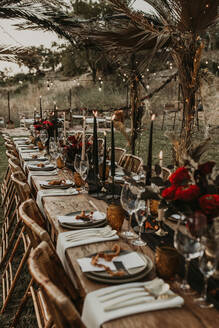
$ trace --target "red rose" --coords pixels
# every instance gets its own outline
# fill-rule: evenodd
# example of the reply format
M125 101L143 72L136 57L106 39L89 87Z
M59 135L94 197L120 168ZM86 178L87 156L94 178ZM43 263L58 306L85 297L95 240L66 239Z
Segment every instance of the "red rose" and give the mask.
M178 187L175 193L175 198L176 200L191 201L197 198L198 198L199 194L200 194L200 190L198 186L194 185L190 185L190 186L186 188L182 186Z
M186 182L190 180L190 176L188 171L185 167L182 167L178 168L174 173L173 172L169 178L170 183L176 185L181 185Z
M162 191L162 197L166 199L167 200L174 200L175 198L175 194L177 187L178 186L173 185L167 188Z
M199 203L201 208L205 214L211 216L215 217L219 215L219 195L217 194L206 194L199 199Z
M47 120L42 122L44 123L42 124L46 125L53 126L53 123Z
M211 173L214 166L215 166L215 162L211 161L209 161L203 164L201 164L198 166L198 170L203 174L206 175Z

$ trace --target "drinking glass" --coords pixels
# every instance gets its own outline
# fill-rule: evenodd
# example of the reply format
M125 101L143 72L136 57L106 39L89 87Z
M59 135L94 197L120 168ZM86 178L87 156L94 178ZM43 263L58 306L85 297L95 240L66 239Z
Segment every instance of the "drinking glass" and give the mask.
M50 138L49 147L49 153L51 157L52 160L55 160L56 159L57 151L57 146L55 140L55 138L53 137Z
M217 243L213 235L209 240L206 236L201 237L201 241L204 245L205 248L203 254L199 259L199 268L203 275L204 279L204 286L200 297L196 299L195 300L200 307L205 308L210 308L214 306L213 304L207 302L207 295L208 279L213 275L216 270L217 266L217 259L216 255L217 251Z
M80 175L80 166L81 158L79 154L76 154L74 160L74 167L75 171L79 173Z
M45 147L45 142L47 141L48 137L48 132L47 134L46 130L41 130L40 133L40 139Z
M135 214L136 220L138 224L139 228L138 239L132 241L132 244L136 246L144 246L148 244L144 241L143 241L141 237L143 225L146 220L145 209L145 200L140 200L138 205L139 211L138 210Z
M123 187L122 190L120 200L121 204L124 209L124 210L128 212L130 216L128 223L128 231L123 232L122 231L121 236L127 239L131 239L135 238L135 234L130 230L131 226L131 224L132 214L136 212L139 208L140 196L141 193L139 189L135 186L131 185L131 184L126 182Z
M81 177L83 180L84 181L85 181L88 175L89 167L89 162L86 156L85 159L80 161L80 165L79 170ZM85 186L81 189L85 190Z
M203 246L200 241L199 238L193 237L186 229L185 224L185 220L180 219L177 225L177 227L174 236L174 246L178 251L180 253L184 256L185 260L185 273L184 278L180 287L185 293L189 294L193 293L188 283L188 273L189 265L191 260L199 257L202 256L204 250Z

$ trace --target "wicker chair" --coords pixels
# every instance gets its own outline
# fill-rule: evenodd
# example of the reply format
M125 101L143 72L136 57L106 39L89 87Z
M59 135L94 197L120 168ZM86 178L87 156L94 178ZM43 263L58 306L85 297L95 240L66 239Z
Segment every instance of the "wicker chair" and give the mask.
M56 328L66 328L70 327L81 328L86 328L82 321L75 305L78 301L78 295L68 276L67 276L57 255L53 249L45 242L42 242L31 254L28 261L30 273L34 280L40 287L48 308L54 324Z
M126 152L126 150L122 148L116 147L115 148L115 161L119 166L120 164L120 163L123 157ZM111 148L108 148L108 158L111 159Z
M126 171L135 173L139 173L140 170L143 164L143 160L140 158L136 156L129 154L125 154L122 159L121 161L121 165Z

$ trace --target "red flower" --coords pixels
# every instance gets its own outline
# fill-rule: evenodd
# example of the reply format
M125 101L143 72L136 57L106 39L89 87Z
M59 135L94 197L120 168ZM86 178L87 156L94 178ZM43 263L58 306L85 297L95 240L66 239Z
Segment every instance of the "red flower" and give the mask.
M181 185L186 182L190 180L190 176L188 171L185 167L182 167L178 168L174 173L173 172L169 178L170 183L176 185Z
M203 164L201 164L198 166L198 170L201 171L199 172L205 175L209 174L211 173L214 166L215 166L215 162L211 161L209 161Z
M162 197L166 199L167 200L174 200L175 198L175 194L177 187L178 186L173 185L167 188L162 191Z
M43 121L44 126L45 125L48 125L52 127L53 125L53 123L47 120L45 121Z
M69 142L73 144L76 144L77 142L76 138L74 137L76 136L69 136L68 139Z
M34 127L36 130L40 130L42 127L42 125L40 124L35 124Z
M219 195L217 194L206 194L199 199L199 203L201 208L205 214L210 216L215 217L219 215Z
M191 201L197 198L198 198L199 194L200 194L200 190L198 186L196 185L190 185L190 186L185 188L185 187L182 186L178 187L175 193L175 198L176 200Z

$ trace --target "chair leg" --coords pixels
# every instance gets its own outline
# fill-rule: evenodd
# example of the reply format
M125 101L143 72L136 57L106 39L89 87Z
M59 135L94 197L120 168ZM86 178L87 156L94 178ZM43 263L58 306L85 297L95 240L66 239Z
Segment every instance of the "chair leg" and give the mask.
M32 278L29 284L21 301L14 317L11 325L10 328L13 328L17 326L18 322L19 319L21 314L28 299L31 295L30 288L32 286L33 282L33 278Z

